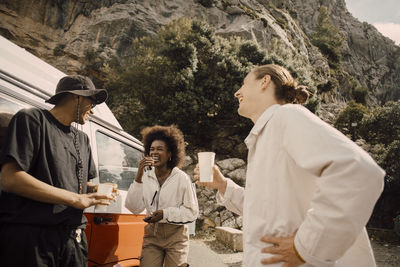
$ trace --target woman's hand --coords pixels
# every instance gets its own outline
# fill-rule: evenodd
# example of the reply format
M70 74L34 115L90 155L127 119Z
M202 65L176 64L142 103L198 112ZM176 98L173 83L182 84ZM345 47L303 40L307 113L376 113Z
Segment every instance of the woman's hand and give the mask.
M149 216L143 219L145 222L150 223L155 223L163 219L163 210L158 210L156 211Z
M195 170L195 174L194 176L197 181L196 184L200 186L209 187L207 188L217 189L223 196L225 193L227 184L227 180L220 171L218 167L215 164L213 167L213 181L211 182L200 182L199 169L199 164L197 164Z
M301 265L305 263L300 257L300 256L296 251L294 246L294 242L295 234L290 236L284 237L263 236L260 240L266 243L273 244L273 246L266 247L261 250L262 254L263 253L275 254L272 257L263 259L261 263L266 265L281 262L285 262L284 267L296 267Z
M142 183L142 177L144 173L145 168L148 166L152 166L154 162L154 159L150 157L145 157L139 162L138 171L136 177L136 182L141 183Z

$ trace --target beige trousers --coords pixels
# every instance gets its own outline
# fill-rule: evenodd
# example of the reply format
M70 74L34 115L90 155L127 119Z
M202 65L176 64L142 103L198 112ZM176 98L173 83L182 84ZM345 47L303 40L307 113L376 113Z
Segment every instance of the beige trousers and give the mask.
M153 224L155 223L150 223L145 226L145 230L142 249L141 267L162 267L164 262L164 267L184 267L188 266L187 262L189 249L189 233L187 225L176 225L164 223Z

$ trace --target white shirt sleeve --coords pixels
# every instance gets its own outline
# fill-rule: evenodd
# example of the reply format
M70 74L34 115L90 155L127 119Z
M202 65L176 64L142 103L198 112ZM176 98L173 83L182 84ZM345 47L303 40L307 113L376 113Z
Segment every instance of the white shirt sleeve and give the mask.
M177 192L183 194L183 200L182 204L177 207L169 207L163 209L163 220L169 223L180 224L184 224L192 222L196 220L199 213L199 209L198 204L195 188L192 184L190 179L187 177L185 180L183 188L177 190Z
M369 155L341 133L304 109L291 107L279 113L282 129L283 147L296 163L302 168L319 177L316 182L317 190L311 201L310 207L303 222L297 232L295 239L295 246L302 257L310 264L314 266L332 266L352 245L368 221L374 206L383 189L383 180L385 173L373 160Z
M135 214L139 214L145 209L145 205L143 197L143 183L139 183L135 181L130 185L126 198L125 203L125 207Z
M218 190L218 192L216 198L218 203L222 204L223 205L229 210L239 215L243 215L244 192L244 188L240 186L235 183L230 179L227 179L227 187L224 195L222 196Z

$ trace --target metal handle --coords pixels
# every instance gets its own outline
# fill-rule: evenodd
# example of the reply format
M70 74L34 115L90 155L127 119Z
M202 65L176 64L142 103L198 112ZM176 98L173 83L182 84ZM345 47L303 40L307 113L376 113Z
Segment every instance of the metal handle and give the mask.
M93 221L95 224L100 224L106 222L111 222L112 220L112 218L96 217L95 218L94 216Z

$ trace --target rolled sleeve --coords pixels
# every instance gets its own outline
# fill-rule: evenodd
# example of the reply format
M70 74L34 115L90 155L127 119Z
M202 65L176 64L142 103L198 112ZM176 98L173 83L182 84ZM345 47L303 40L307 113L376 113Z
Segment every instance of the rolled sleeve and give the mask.
M245 188L241 187L235 183L230 179L227 179L227 188L226 186L225 194L223 195L219 192L217 193L216 198L218 203L225 206L226 208L235 213L239 215L243 214L244 189Z
M296 236L294 240L294 244L297 250L300 255L308 264L312 266L325 267L330 267L334 266L336 261L324 261L318 258L313 256L309 253L308 252L306 246L303 245L299 234L296 234ZM308 235L306 234L312 235L312 233L304 231L303 230L304 235ZM312 243L312 240L305 240L306 243L311 241Z

